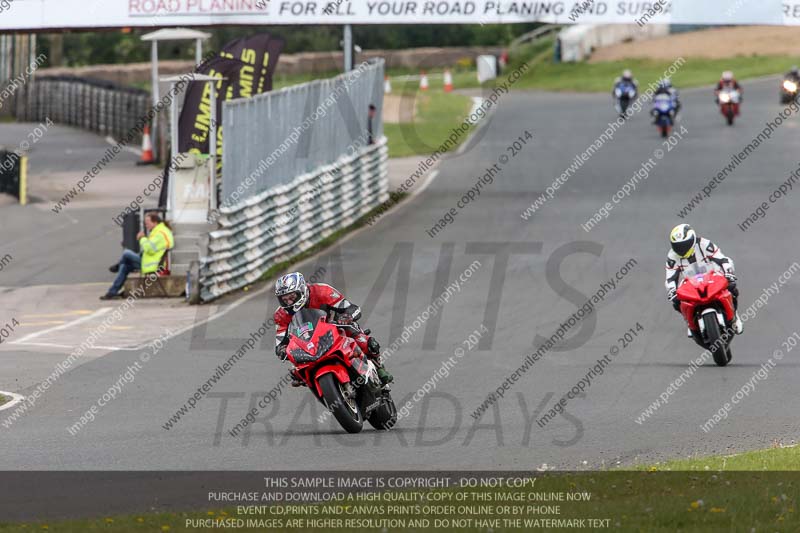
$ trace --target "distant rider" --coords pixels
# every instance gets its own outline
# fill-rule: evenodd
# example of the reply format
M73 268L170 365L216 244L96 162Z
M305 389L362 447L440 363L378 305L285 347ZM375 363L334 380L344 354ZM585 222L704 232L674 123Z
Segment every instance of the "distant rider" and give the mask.
M282 360L286 360L286 348L289 343L288 327L294 314L304 308L335 311L334 321L341 324L350 324L357 321L361 315L361 309L347 300L342 293L331 286L323 283L307 284L302 273L294 272L278 278L275 287L275 294L280 304L274 315L276 330L276 355ZM374 338L363 333L355 333L347 329L343 329L346 336L354 338L358 349L367 354L375 364L382 383L387 384L393 380L393 376L387 372L380 362L380 345ZM290 371L293 380L292 385L296 387L303 386L304 383L293 367Z
M681 108L681 104L678 91L674 88L670 79L669 78L665 78L659 82L658 87L654 93L654 97L661 94L665 94L670 96L674 104L673 119L676 119ZM657 123L658 113L653 109L654 123Z
M793 66L789 72L785 75L785 79L787 79L791 80L800 85L800 70L797 66Z
M695 232L689 224L681 224L672 229L670 236L671 249L668 253L666 264L666 284L667 296L676 311L680 312L680 303L677 293L684 269L690 265L698 262L713 263L719 266L722 270L729 283L728 288L733 297L734 310L738 309L738 300L739 292L737 287L733 261L722 253L719 247L707 239L698 237ZM743 324L737 312L733 326L735 333L741 334L743 330ZM692 337L691 328L687 336Z
M625 69L620 77L616 78L612 90L612 98L613 98L615 107L618 113L622 114L622 110L616 96L616 92L619 87L625 89L625 86L632 86L634 90L634 94L631 100L635 100L638 95L638 81L633 76L631 70Z
M734 76L732 71L724 71L720 80L717 85L715 90L716 102L719 103L718 95L724 90L735 90L739 92L739 101L742 101L743 92L742 88Z

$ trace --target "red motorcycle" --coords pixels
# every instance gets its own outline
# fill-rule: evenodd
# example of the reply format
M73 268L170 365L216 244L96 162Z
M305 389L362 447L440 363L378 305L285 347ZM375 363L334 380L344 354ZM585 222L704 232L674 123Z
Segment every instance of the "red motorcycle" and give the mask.
M287 357L295 366L299 375L312 392L328 409L347 432L356 433L361 432L365 418L376 429L390 429L397 421L397 411L388 388L381 383L375 366L358 347L355 340L345 335L341 329L350 329L357 334L369 334L369 330L362 331L357 323L339 324L331 320L332 311L327 312L316 309L303 309L294 314L288 329L290 340L286 351Z
M706 263L694 263L684 270L684 278L677 292L682 313L688 324L693 337L698 344L711 352L717 366L726 366L733 356L730 347L734 334L733 325L735 314L732 295L728 289L728 280L713 265Z
M738 90L731 88L723 88L718 95L718 100L720 107L721 114L726 118L728 126L733 126L735 117L739 115L740 109L741 94Z

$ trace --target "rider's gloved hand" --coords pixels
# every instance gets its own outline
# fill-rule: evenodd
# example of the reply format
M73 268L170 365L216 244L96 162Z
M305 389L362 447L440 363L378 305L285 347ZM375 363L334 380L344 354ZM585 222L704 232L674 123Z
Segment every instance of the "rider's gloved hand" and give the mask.
M668 291L668 296L667 294L668 299L670 302L674 302L676 300L677 296L677 290L674 288L670 288Z
M337 322L341 324L346 324L344 325L352 324L353 320L353 316L347 313L339 313L337 316Z
M730 283L736 283L737 279L736 275L734 273L730 272L726 272L725 275L725 276L729 282Z
M375 356L380 354L380 345L377 340L372 337L370 337L367 344L367 347L370 354L371 355Z
M276 356L282 360L284 360L287 358L286 351L287 346L285 344L281 344L281 345L276 346Z

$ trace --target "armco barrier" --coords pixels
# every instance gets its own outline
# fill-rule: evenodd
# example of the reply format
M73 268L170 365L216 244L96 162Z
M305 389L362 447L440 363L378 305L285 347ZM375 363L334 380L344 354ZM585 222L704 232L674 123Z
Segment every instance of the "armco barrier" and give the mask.
M388 198L388 150L385 137L381 137L376 143L362 148L351 155L341 157L333 163L297 177L289 183L272 188L233 206L220 208L219 229L210 233L208 256L201 259L200 276L201 300L208 301L256 281L272 266L307 250L333 233L349 225Z
M24 119L28 121L42 121L48 118L57 123L75 126L104 135L110 135L119 140L125 139L136 130L137 122L148 113L150 102L150 97L147 91L135 88L121 87L106 81L66 76L49 77L39 76L31 86L28 96ZM137 135L129 141L136 142L141 141L141 136Z

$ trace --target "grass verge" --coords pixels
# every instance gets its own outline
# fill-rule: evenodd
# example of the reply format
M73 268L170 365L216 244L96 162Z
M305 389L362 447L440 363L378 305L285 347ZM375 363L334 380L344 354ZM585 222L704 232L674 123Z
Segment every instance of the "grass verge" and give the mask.
M641 469L646 469L664 471L712 471L716 472L731 471L800 471L800 447L794 446L789 446L746 452L739 454L727 456L713 456L669 461L648 467L637 467Z
M1 394L0 395L0 406L10 401L12 399Z
M384 133L388 140L389 158L404 157L415 155L430 155L448 138L455 127L460 126L472 108L472 99L466 96L453 93L446 93L440 88L432 88L428 91L408 90L402 93L403 106L410 106L415 100L417 114L413 122L399 123L384 123ZM469 135L460 135L456 144L449 149L455 150Z
M112 532L178 532L207 530L189 520L243 520L237 527L216 527L215 530L254 533L266 527L247 520L272 520L271 529L278 531L354 531L343 520L376 520L389 516L404 520L405 525L392 526L390 531L593 531L604 530L657 533L676 532L796 532L800 527L800 516L797 506L800 495L800 475L796 472L660 472L605 471L570 473L530 473L519 479L535 479L535 484L520 488L468 488L402 491L401 495L422 495L413 499L383 498L366 503L354 499L322 504L288 504L269 506L266 513L242 512L235 506L204 511L145 514L26 524L0 524L0 532L47 530L70 533L102 530ZM553 526L544 520L576 520L575 526ZM590 527L578 521L587 519L604 520L604 527ZM408 527L409 520L427 519L430 527ZM326 526L314 526L314 520L342 520ZM545 500L531 498L531 494L564 496ZM379 531L381 527L362 526L368 531Z

